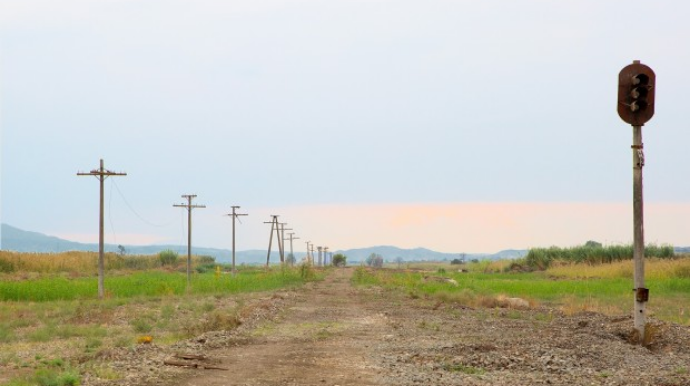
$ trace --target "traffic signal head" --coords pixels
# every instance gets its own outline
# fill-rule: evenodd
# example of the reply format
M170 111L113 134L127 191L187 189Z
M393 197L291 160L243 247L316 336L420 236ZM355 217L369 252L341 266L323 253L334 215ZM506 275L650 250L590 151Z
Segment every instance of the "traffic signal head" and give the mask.
M652 69L638 61L634 61L633 64L624 67L619 74L618 95L618 103L617 110L620 117L626 122L634 126L641 126L649 120L654 115L654 105L655 75Z

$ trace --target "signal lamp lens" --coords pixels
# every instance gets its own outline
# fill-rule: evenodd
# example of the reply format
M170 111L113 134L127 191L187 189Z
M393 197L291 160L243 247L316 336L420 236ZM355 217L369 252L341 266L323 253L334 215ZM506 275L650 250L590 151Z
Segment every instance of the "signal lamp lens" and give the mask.
M644 85L648 84L649 80L648 76L644 74L637 74L633 76L632 77L632 84L635 85Z
M646 109L647 105L648 104L644 101L635 101L630 104L630 108L632 112L635 112Z

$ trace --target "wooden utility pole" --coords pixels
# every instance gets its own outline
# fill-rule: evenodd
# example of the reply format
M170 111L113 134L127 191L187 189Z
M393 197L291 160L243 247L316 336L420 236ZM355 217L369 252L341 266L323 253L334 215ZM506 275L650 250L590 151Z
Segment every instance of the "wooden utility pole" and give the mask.
M322 265L327 266L328 264L328 249L330 249L326 246L324 247L323 248L323 255L324 253L323 262L324 264Z
M274 230L277 240L279 249L279 253L281 261L281 264L284 260L283 243L282 243L280 231L280 224L278 221L278 215L271 215L273 219L269 222L263 222L266 224L271 223L271 230L268 249L266 267L267 268L269 267L273 236L274 236Z
M236 220L238 216L246 216L249 214L242 214L236 213L236 209L240 209L240 206L232 206L232 213L226 215L228 216L232 216L233 221L232 224L232 273L234 277L236 275L235 258L235 220Z
M285 230L294 230L290 228L285 228L285 225L287 225L287 223L279 223L280 227L280 240L282 241L281 260L281 264L284 264L285 260L285 247L284 243L285 239Z
M318 256L318 266L322 266L322 255L323 247L321 246L317 246Z
M312 264L311 258L310 255L310 241L305 241L307 249L306 254L306 260L308 264Z
M192 205L192 199L198 196L194 194L192 195L182 195L181 197L187 199L187 204L174 204L173 207L180 207L188 209L188 242L187 265L187 286L189 286L191 281L191 261L192 239L192 209L197 208L206 208L206 205Z
M98 270L98 296L101 300L104 296L104 182L107 177L112 176L126 176L126 173L117 173L105 169L103 159L100 159L100 168L92 170L88 173L78 172L76 176L94 176L100 181L100 192L99 227L99 247Z

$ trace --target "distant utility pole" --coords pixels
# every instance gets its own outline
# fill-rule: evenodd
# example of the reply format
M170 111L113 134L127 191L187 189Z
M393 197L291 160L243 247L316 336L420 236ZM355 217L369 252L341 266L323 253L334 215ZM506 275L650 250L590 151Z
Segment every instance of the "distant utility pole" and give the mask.
M290 228L285 228L285 225L287 225L287 223L279 223L280 227L280 239L282 240L283 244L282 243L283 248L281 250L281 264L283 264L285 259L284 258L284 252L285 250L284 245L284 241L286 240L284 236L285 234L285 230L294 230Z
M86 175L95 176L100 182L100 198L99 221L99 248L98 271L98 296L101 300L104 296L104 180L110 176L126 176L126 173L118 173L105 169L103 159L100 159L100 168L92 170L88 173L78 172L76 176L88 176Z
M205 205L192 205L192 199L198 196L194 194L192 195L182 195L181 197L187 199L187 204L174 204L173 207L182 207L188 209L188 243L187 266L187 285L189 286L191 279L191 260L192 238L192 209L197 208L206 208Z
M295 233L294 232L290 232L289 234L288 232L290 244L290 256L292 257L291 261L291 265L294 264L295 258L293 250L293 240L300 239L299 237L294 237Z
M307 241L305 242L307 247L306 256L307 263L311 264L312 263L310 257L310 241Z
M328 247L326 246L324 248L323 246L324 254L324 258L323 260L324 264L322 265L327 266L328 264Z
M273 219L269 222L263 222L266 224L271 223L271 230L268 249L266 267L267 268L269 267L273 236L274 236L274 230L278 243L279 253L281 260L281 264L284 260L284 256L282 243L280 231L280 226L278 220L279 215L271 215Z
M236 213L236 209L240 209L240 206L232 206L232 213L226 215L228 216L232 216L232 221L233 219L232 226L232 273L234 277L236 274L235 261L235 220L236 220L238 216L246 216L249 214L242 214Z
M314 247L313 243L309 245L310 249L309 253L310 257L310 261L313 266L314 264Z
M323 247L321 246L317 246L318 254L318 266L322 266L322 255Z

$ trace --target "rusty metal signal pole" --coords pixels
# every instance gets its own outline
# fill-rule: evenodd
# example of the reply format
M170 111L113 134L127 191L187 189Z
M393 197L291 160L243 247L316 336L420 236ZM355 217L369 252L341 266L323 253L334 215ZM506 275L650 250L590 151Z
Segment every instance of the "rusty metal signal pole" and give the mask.
M92 170L88 173L78 172L76 176L95 176L100 181L100 197L99 220L99 248L98 271L98 296L101 300L104 296L104 180L110 176L126 176L126 173L118 173L107 170L104 167L104 163L103 159L100 159L100 168Z
M187 204L174 204L173 207L182 207L188 209L188 242L187 265L187 286L189 286L191 281L191 260L192 238L192 209L197 208L206 208L206 205L192 205L192 199L198 196L194 194L192 195L182 195L181 197L187 199Z
M233 220L232 225L232 273L234 277L236 274L235 261L235 220L236 220L238 216L246 216L249 214L242 214L236 213L236 209L240 209L240 206L232 206L232 213L226 215L228 216L232 216Z
M627 123L631 124L633 129L633 183L634 247L633 251L634 267L634 290L635 294L634 307L634 329L640 344L644 342L646 321L645 306L649 299L649 289L645 288L644 269L644 238L642 170L645 162L644 157L641 127L654 115L655 99L655 74L652 69L645 65L641 64L638 59L631 64L625 67L619 72L618 97L617 110L620 117Z

